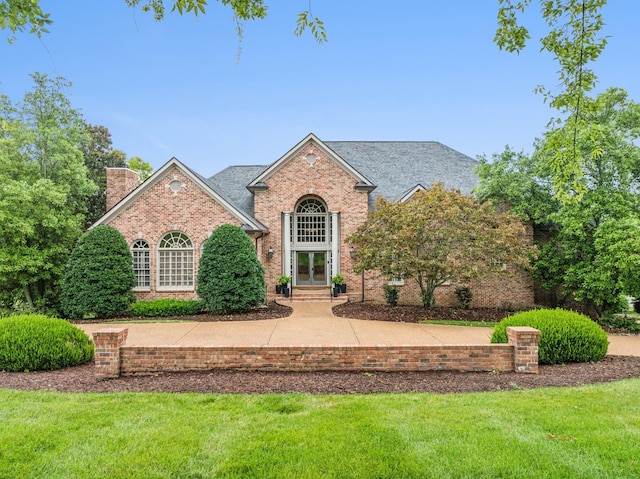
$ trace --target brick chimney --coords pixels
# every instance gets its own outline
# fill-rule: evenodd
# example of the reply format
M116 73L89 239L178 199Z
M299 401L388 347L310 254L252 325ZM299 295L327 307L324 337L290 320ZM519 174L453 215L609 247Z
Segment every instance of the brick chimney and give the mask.
M119 165L115 167L106 167L106 210L108 211L138 186L139 182L139 174L131 170L124 165Z

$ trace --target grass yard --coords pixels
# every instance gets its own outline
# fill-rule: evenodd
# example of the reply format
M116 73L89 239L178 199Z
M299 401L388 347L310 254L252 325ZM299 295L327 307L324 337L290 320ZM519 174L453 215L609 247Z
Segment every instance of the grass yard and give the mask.
M110 394L73 394L0 390L0 478L329 478L621 478L640 477L640 380L628 380L616 383L584 387L450 395L415 394L355 395L220 395L128 393Z
M483 327L494 328L497 324L493 322L475 321L451 320L423 320L419 322L422 324L448 325L457 326Z

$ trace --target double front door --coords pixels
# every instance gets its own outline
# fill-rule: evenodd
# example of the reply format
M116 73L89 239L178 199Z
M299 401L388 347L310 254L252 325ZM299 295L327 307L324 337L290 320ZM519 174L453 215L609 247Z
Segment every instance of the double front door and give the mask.
M298 251L296 254L296 272L295 285L327 285L327 256L326 252L318 252Z

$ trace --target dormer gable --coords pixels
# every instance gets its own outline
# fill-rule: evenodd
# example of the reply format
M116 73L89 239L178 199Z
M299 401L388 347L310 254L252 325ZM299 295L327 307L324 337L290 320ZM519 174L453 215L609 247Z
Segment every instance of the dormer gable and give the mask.
M268 190L269 179L285 165L305 151L307 152L304 158L312 169L320 154L334 162L339 167L349 174L354 179L354 188L359 190L368 192L372 191L377 187L372 182L327 146L317 137L312 133L310 133L290 150L264 170L261 174L250 183L247 187L251 192Z

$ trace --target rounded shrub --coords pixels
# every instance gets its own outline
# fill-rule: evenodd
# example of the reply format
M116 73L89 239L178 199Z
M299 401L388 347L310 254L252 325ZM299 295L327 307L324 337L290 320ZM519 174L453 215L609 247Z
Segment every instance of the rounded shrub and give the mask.
M133 268L132 256L125 239L119 231L109 226L101 225L86 232L80 237L69 258L61 284L61 294L60 298L62 313L69 318L78 319L90 315L105 317L126 311L135 300L135 295L131 292L137 283Z
M84 331L64 320L52 318L42 315L21 315L0 319L0 370L9 371L27 371L59 369L84 363L90 361L94 355L94 344Z
M508 343L506 330L507 326L529 326L541 331L539 343L539 364L560 364L574 362L592 362L601 360L607 354L608 344L608 337L601 327L586 316L575 312L559 309L539 309L518 313L504 319L495 326L491 339L492 343Z
M238 226L227 224L217 228L205 243L199 264L197 293L208 309L225 314L246 311L264 303L266 298L265 287L264 269L258 259L253 243L247 234Z

